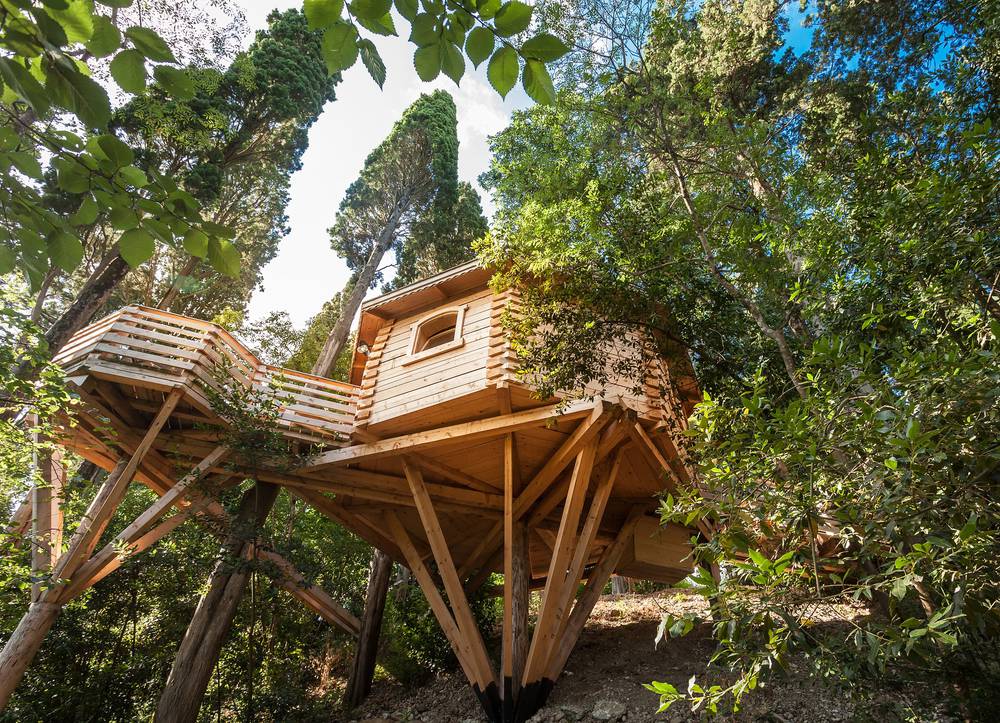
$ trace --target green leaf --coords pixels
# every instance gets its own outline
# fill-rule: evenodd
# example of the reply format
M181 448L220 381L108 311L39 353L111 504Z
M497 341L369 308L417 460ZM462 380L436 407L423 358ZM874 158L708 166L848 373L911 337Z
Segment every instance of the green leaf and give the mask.
M0 275L5 275L14 270L16 259L14 252L6 246L0 245Z
M48 255L53 264L67 272L72 272L82 260L84 251L82 242L77 237L57 229L48 240Z
M209 263L217 270L227 276L234 278L238 276L241 258L238 249L230 242L224 239L218 239L212 238L209 243L208 254Z
M386 14L376 19L372 20L364 18L357 18L358 23L371 32L378 35L385 36L396 36L396 31L390 12Z
M18 96L30 105L37 115L42 116L47 114L50 106L48 97L45 90L23 65L9 58L0 58L0 75L5 85L9 86Z
M418 5L417 0L395 0L395 6L400 15L412 23L417 15L418 11Z
M431 45L420 47L414 52L414 66L418 75L422 81L427 82L433 81L440 73L443 61L441 44L437 43Z
M209 237L202 231L198 229L192 229L183 237L183 248L190 254L199 258L207 258L209 245Z
M386 78L386 67L373 42L368 39L362 39L358 43L361 58L364 65L375 82L382 88Z
M518 0L513 0L502 5L496 15L494 23L498 33L506 37L512 36L524 31L531 24L532 8Z
M121 35L117 28L106 18L102 16L94 16L94 31L90 39L86 44L86 48L94 57L101 58L108 56L121 46Z
M885 458L884 463L887 468L891 470L896 470L898 467L898 461L894 457L890 457L886 459Z
M762 569L769 569L771 566L769 560L758 551L754 549L749 549L748 553L755 566Z
M504 98L516 83L519 71L518 55L511 47L503 46L494 53L488 66L487 73L488 80L496 91Z
M101 4L109 7L116 8L126 8L132 5L134 0L96 0Z
M69 41L65 32L61 25L57 22L41 8L31 8L30 12L33 16L36 22L38 28L46 42L53 46L60 47L68 45Z
M71 216L69 220L72 225L79 226L89 225L95 222L98 218L99 210L96 201L92 196L88 195L83 200L79 208Z
M110 102L106 91L97 82L77 71L68 69L61 64L52 64L49 68L46 85L47 89L59 105L71 111L89 128L105 128L110 120L111 112Z
M356 43L357 31L354 25L342 22L338 22L324 33L322 45L324 58L329 73L332 74L351 67L356 61L358 56L358 48Z
M501 7L501 0L485 0L479 4L478 13L483 20L488 20L494 17Z
M94 32L94 25L92 5L88 0L66 0L66 7L62 9L50 8L46 9L49 15L61 25L67 37L68 43L84 43L90 39Z
M81 193L89 189L89 171L76 161L66 158L55 158L52 162L53 167L55 167L57 172L57 185L64 190L73 193Z
M441 67L442 71L458 85L461 78L465 71L465 60L460 49L455 45L449 42L442 42L442 63Z
M493 51L495 44L495 38L493 33L489 29L482 27L476 27L470 31L466 41L466 52L475 67L477 67L490 56Z
M126 166L118 171L117 176L121 178L124 182L137 188L145 187L149 182L145 173L140 169L133 166Z
M129 230L137 227L139 223L139 217L133 209L125 206L120 206L116 205L111 207L108 214L108 218L113 228L120 230Z
M235 231L233 228L209 221L203 221L200 227L207 233L213 236L227 239L231 239L235 238Z
M389 11L391 7L391 0L353 0L349 6L351 13L359 19L364 19L374 21L386 15Z
M127 49L117 53L110 63L110 71L112 76L121 89L129 93L136 94L142 93L146 87L146 75L145 58L142 53L134 49Z
M194 82L186 70L172 67L167 65L157 65L154 69L154 75L156 79L169 93L175 99L181 101L192 100L195 95L195 87Z
M329 27L340 18L344 4L343 0L304 0L304 4L303 9L310 28L316 30L321 30Z
M409 41L420 47L436 44L440 38L440 34L436 16L425 13L421 13L416 16L412 23Z
M12 164L24 175L40 181L43 177L43 172L40 164L37 158L31 153L27 151L10 152L8 156Z
M557 37L548 33L542 33L526 41L521 47L521 52L524 57L531 58L546 62L554 61L564 56L571 49Z
M555 90L550 76L546 67L541 61L530 59L526 61L522 81L523 86L528 95L539 104L552 104L555 100Z
M134 154L132 150L129 146L113 135L102 135L97 138L97 143L102 152L119 168L130 165L134 159Z
M126 37L131 40L137 50L143 54L148 59L159 62L176 62L174 55L164 40L154 31L148 28L133 26L125 30Z
M118 242L119 252L123 259L128 263L130 267L135 268L153 256L155 249L154 239L148 232L140 228L133 228L123 233Z

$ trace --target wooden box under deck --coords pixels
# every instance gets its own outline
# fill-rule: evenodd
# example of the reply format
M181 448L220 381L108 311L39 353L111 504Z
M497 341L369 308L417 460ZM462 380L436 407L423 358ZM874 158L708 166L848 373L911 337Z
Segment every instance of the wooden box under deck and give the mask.
M77 424L67 427L66 446L108 470L136 449L145 429L163 417L148 454L136 468L136 476L160 495L217 448L223 421L210 406L206 389L223 383L244 385L279 401L281 433L312 457L297 470L265 473L259 478L277 483L413 570L491 719L525 720L542 701L561 669L589 612L612 572L663 582L676 582L690 570L690 538L699 531L673 526L660 529L655 512L659 493L692 476L668 430L684 426L671 410L688 407L690 400L661 400L662 380L651 377L646 394L637 398L626 383L609 385L598 398L567 401L538 399L521 379L500 318L519 302L516 290L497 294L488 287L489 272L471 262L364 304L349 384L263 365L230 334L212 324L141 307L129 307L79 332L57 358L84 399ZM503 574L505 599L504 648L500 678L492 669L464 597L485 583L493 572ZM543 602L530 648L518 655L515 640L527 635L526 619L518 623L519 599L529 587L543 589ZM222 484L240 480L238 461L209 465L205 475ZM657 372L684 376L691 390L690 369L662 369ZM575 594L581 580L590 581L578 599Z

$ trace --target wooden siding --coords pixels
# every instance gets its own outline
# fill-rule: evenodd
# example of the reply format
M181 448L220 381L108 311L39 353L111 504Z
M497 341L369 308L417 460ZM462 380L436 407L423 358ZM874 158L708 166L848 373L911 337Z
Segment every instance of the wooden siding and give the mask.
M389 331L379 357L369 361L365 369L365 379L377 379L373 386L366 424L373 424L421 409L440 404L483 389L487 386L487 363L491 328L492 292L486 289L473 294L443 301L438 308L467 305L462 332L464 344L460 347L409 364L411 336L414 326L435 310L427 309L420 313L396 320Z

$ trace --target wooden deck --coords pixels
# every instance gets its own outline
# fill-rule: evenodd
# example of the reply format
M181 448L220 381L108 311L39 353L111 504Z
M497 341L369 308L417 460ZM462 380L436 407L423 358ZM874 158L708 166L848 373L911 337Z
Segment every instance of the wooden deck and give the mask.
M106 494L92 517L106 524L133 476L162 498L117 538L136 553L152 545L189 516L220 508L205 491L239 484L250 472L259 481L275 483L411 569L491 720L525 720L543 703L609 576L615 571L665 582L679 581L691 571L689 538L699 530L670 526L654 539L642 539L660 530L655 512L659 493L692 478L688 463L663 422L663 409L637 408L622 397L565 402L535 399L528 388L511 382L495 355L504 345L490 333L482 333L482 384L474 393L441 400L430 396L431 412L418 422L410 409L380 425L372 423L381 411L374 373L357 386L265 365L229 333L214 324L133 305L79 332L56 358L83 400L73 420L65 424L65 446L111 472ZM211 406L209 390L236 383L278 404L280 432L309 459L294 470L248 470L223 447L226 422ZM51 600L61 605L121 564L112 548L94 552L101 525L82 543L75 541L54 566L67 584ZM505 605L503 655L499 674L493 669L466 599L495 573L502 573ZM330 621L356 633L358 622L321 592L302 583L293 567L278 558L288 572L287 590ZM542 589L542 604L529 649L526 602L529 589ZM373 339L370 364L375 364L394 325L389 321ZM421 365L399 362L409 375L415 400L421 388ZM485 299L483 320L497 316L496 303ZM469 346L478 341L479 316L472 317Z

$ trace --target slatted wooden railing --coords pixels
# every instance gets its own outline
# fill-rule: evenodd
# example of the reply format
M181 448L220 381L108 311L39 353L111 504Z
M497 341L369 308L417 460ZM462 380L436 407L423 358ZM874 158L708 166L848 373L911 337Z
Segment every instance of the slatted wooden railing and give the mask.
M54 359L71 378L92 375L112 382L166 391L181 386L185 387L190 401L207 414L213 413L204 388L236 382L247 388L273 396L280 408L279 422L287 436L314 443L339 446L347 443L355 422L358 388L353 385L261 363L256 356L229 333L215 324L143 306L129 306L79 331Z

